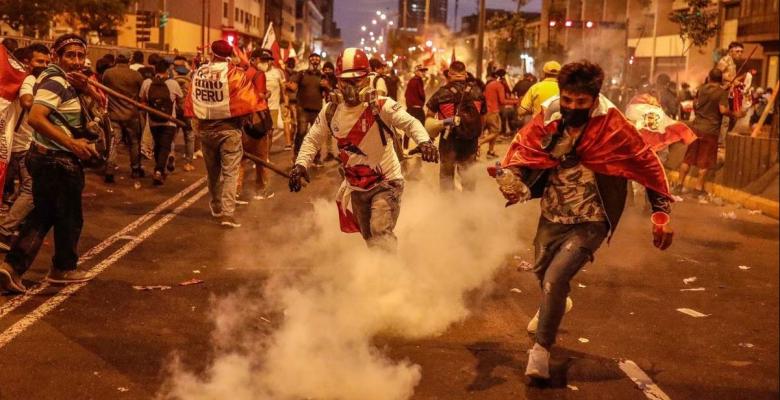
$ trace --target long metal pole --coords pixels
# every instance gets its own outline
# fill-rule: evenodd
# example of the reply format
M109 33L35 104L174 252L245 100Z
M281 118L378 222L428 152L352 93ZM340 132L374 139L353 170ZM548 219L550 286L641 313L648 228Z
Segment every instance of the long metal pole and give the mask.
M479 5L479 21L478 28L477 51L477 78L481 80L482 78L484 50L484 41L485 21L486 17L485 12L485 0L480 0Z
M181 127L187 127L188 125L184 122L175 118L169 114L164 113L139 102L120 93L104 85L92 80L88 80L87 82L101 90L107 94L125 101L136 107L174 123Z
M205 57L205 40L206 18L206 0L201 0L202 5L201 22L201 50Z
M656 58L656 52L657 34L658 20L659 4L659 0L654 0L655 4L654 20L653 27L653 34L652 47L651 58L650 73L648 78L651 83L654 82Z

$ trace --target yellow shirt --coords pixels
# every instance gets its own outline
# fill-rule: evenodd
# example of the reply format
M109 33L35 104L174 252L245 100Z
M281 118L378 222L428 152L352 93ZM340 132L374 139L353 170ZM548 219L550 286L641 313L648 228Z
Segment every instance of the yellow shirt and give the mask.
M549 77L532 85L526 93L522 100L520 105L525 109L533 111L534 116L541 110L541 104L548 99L559 94L559 90L557 80L555 77Z

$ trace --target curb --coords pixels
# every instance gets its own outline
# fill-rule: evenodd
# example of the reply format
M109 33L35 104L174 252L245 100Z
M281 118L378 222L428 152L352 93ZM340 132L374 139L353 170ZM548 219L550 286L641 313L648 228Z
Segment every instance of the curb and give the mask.
M769 216L776 219L780 219L780 202L772 200L718 184L714 183L705 183L705 190L709 193L715 196L720 197L729 202L738 204L748 209L759 210L765 215ZM675 171L671 171L666 173L670 181L678 181L678 173ZM690 176L685 183L685 187L693 188L695 184Z

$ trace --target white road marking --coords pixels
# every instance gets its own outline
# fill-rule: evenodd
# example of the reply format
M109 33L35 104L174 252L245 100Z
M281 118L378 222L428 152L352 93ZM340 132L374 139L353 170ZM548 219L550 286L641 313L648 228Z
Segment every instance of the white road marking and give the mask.
M658 387L648 375L634 362L630 360L623 360L618 363L619 367L637 386L645 395L648 399L655 400L671 400L669 396Z
M129 233L150 220L190 193L205 182L206 178L203 177L156 207L122 229L98 244L80 256L78 263L79 265L97 255L118 241L127 239ZM2 318L49 287L49 283L44 281L34 287L29 289L24 295L14 297L0 306L0 318Z
M208 192L207 188L204 188L169 213L165 215L143 231L133 240L128 242L112 254L103 260L88 271L90 275L96 276L115 263L175 217L202 197ZM0 348L2 348L17 336L40 319L53 310L66 300L76 292L88 284L89 282L67 285L59 292L0 334Z

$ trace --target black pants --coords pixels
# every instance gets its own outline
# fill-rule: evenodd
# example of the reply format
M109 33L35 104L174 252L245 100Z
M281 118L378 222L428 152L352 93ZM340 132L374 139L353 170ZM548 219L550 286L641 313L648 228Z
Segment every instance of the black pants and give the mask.
M175 133L177 128L174 126L150 126L150 128L154 142L154 147L155 171L158 171L164 174L168 158L171 152L171 148Z
M418 120L425 126L425 113L422 107L409 107L407 111L412 116ZM405 134L403 140L403 148L408 150L409 144L410 136L407 134Z
M320 111L318 110L309 110L299 107L297 109L297 131L294 143L294 156L296 159L304 138L308 132L309 124L313 125Z
M441 136L439 145L440 159L440 190L454 190L454 176L457 169L461 178L461 185L464 190L474 191L476 184L476 180L474 175L467 172L467 169L476 163L476 157L478 138L467 140L457 138L451 132L446 140Z
M18 239L14 244L5 259L20 276L27 271L36 257L45 237L51 228L54 228L54 255L52 261L52 268L63 271L76 269L78 258L77 247L83 224L81 196L85 183L83 169L80 161L71 153L62 151L51 154L41 154L33 145L25 161L33 180L32 188L34 208L22 225Z
M588 262L593 261L593 253L598 249L608 233L608 226L606 222L586 222L574 224L564 224L551 222L542 216L539 222L534 242L535 248L535 259L534 272L538 279L542 290L542 299L539 311L539 322L536 334L536 342L547 348L554 344L560 324L565 313L566 299L570 291L570 281L579 270Z

